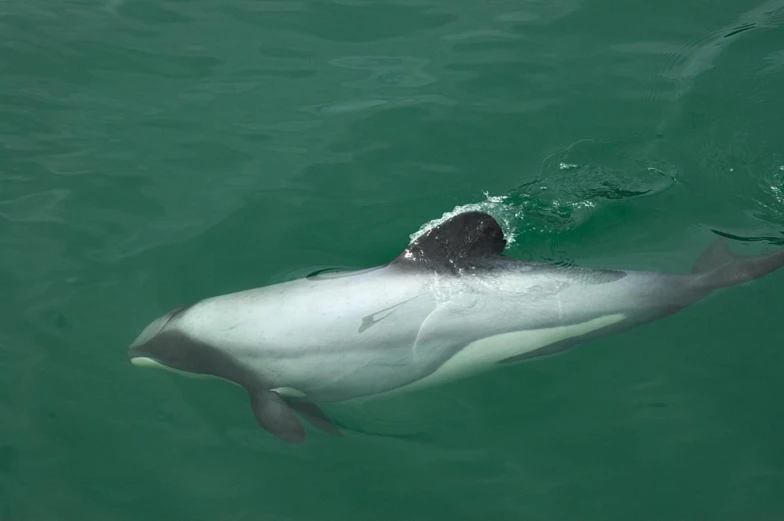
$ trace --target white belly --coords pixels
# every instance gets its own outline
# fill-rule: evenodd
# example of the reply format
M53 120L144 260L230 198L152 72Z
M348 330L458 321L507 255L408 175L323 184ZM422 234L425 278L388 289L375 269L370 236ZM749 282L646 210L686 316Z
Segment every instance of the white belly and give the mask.
M413 383L377 396L388 396L402 392L407 392L435 386L491 370L501 360L535 351L566 339L578 337L621 321L626 317L622 314L613 314L573 325L512 332L491 336L472 342L429 375Z

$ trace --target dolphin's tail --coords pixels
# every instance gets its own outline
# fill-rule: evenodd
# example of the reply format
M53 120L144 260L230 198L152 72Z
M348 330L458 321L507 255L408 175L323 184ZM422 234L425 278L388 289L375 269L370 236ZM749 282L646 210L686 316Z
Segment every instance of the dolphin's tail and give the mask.
M698 276L707 287L714 289L732 286L760 278L784 266L784 251L764 255L749 257L740 256L730 251L727 239L721 238L703 252L692 268L692 273Z

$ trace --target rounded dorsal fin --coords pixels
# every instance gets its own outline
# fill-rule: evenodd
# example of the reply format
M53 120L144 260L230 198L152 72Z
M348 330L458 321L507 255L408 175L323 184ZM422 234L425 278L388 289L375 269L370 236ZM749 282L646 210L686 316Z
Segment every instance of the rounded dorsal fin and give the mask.
M410 244L391 264L399 265L422 266L430 269L451 271L487 265L501 256L506 244L503 231L497 221L487 213L476 211L471 211L454 216L428 231Z

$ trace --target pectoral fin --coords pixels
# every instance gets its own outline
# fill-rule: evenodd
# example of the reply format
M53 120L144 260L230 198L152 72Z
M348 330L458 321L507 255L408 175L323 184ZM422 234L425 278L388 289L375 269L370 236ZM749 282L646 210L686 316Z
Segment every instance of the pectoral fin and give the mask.
M293 399L287 399L286 403L300 414L312 425L331 435L338 436L343 435L330 419L318 406L311 402L303 400Z
M306 433L293 411L278 394L272 391L260 389L254 389L249 392L253 412L259 424L265 429L277 437L287 442L296 443L304 441Z

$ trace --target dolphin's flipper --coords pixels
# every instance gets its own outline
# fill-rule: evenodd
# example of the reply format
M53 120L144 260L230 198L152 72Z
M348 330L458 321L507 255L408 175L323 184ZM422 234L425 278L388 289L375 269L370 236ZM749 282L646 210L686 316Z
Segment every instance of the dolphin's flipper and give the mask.
M329 434L336 436L343 436L342 432L337 428L331 420L317 405L312 402L299 399L284 399L287 405L299 413L313 426Z
M276 392L260 389L249 390L252 409L259 424L270 433L287 442L296 443L304 441L306 433L293 411Z

